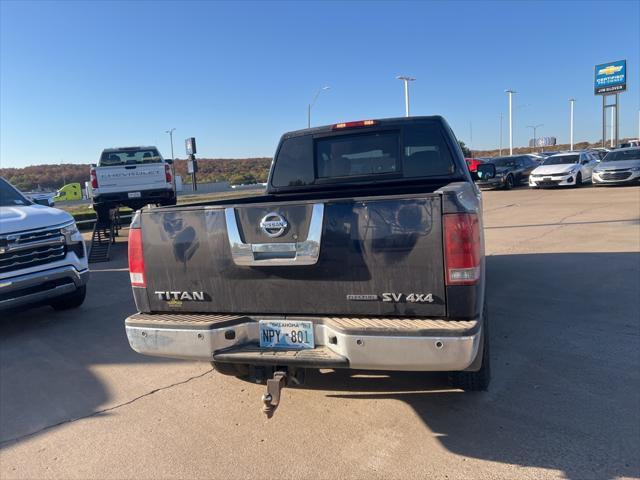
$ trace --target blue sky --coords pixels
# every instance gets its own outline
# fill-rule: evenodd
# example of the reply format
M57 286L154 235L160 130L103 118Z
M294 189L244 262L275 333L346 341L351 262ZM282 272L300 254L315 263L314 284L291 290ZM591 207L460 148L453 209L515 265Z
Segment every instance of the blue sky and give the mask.
M560 143L569 141L568 97L576 97L576 140L595 140L601 137L600 97L593 96L593 65L620 59L628 59L628 91L621 95L621 136L638 136L640 61L640 1L613 2L349 2L126 2L37 2L2 0L0 4L0 166L5 167L45 163L94 163L103 147L155 143L167 158L170 154L167 128L175 127L176 156L184 156L184 137L196 136L201 157L271 156L282 132L306 127L306 105L319 87L329 85L312 110L314 125L361 119L400 116L404 113L403 89L396 76L404 73L418 78L412 85L412 115L440 114L447 118L459 138L475 148L497 148L500 112L504 114L504 145L508 145L506 88L517 89L513 143L523 146L531 135L526 125L544 123L537 135L557 136Z

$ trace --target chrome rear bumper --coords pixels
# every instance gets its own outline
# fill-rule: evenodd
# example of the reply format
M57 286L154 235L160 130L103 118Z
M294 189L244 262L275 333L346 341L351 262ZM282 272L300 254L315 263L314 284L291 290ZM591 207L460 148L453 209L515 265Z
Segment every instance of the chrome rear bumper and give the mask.
M420 371L452 371L463 370L470 366L476 357L481 343L481 320L457 321L414 319L361 319L296 317L296 319L313 320L316 348L332 354L334 358L343 358L345 368L375 370ZM195 360L213 361L217 355L224 361L233 361L233 356L225 354L244 346L257 346L259 339L258 320L262 318L226 315L154 315L136 314L126 319L126 332L131 347L139 353L148 355ZM306 361L305 366L321 368L325 365L320 356L316 365L311 359ZM274 355L267 355L264 361L255 362L274 364ZM282 365L287 365L289 355L278 355L282 360Z

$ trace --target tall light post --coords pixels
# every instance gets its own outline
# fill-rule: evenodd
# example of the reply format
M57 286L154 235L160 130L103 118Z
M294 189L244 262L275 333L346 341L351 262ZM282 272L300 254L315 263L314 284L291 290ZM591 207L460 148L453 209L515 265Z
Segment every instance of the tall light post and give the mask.
M308 128L310 128L311 124L311 110L317 99L322 91L330 89L330 87L328 86L323 86L317 91L312 100L308 105L308 110L307 114L308 120Z
M536 144L536 132L538 128L544 126L544 124L538 124L536 125L528 125L527 128L532 128L533 130L533 145L532 152L535 148Z
M574 104L576 100L574 98L570 98L569 100L570 104L570 150L573 151L574 147Z
M410 115L409 98L409 82L417 80L415 78L407 76L397 76L396 78L403 81L404 83L405 99L405 117L409 117Z
M175 128L171 128L170 130L165 131L165 133L169 134L170 138L171 150L171 159L174 160L174 155L173 140L172 135L175 130L176 130Z
M513 105L512 100L513 94L517 93L515 90L509 89L504 92L508 94L509 108L509 147L510 155L513 155Z
M502 151L503 131L503 115L501 112L500 116L500 120L499 137L499 156L502 156Z

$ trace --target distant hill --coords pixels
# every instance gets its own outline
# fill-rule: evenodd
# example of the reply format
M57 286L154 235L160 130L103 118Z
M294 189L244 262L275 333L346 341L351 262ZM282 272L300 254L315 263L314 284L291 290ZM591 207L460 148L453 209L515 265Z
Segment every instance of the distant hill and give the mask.
M90 164L48 164L46 165L38 165L21 168L0 168L0 175L21 190L25 191L40 190L56 190L65 184L76 182L84 183L89 180ZM197 175L198 181L203 183L225 181L234 184L260 183L266 182L271 160L266 158L228 159L198 159L199 170ZM187 182L188 178L186 160L177 159L175 163L176 172Z

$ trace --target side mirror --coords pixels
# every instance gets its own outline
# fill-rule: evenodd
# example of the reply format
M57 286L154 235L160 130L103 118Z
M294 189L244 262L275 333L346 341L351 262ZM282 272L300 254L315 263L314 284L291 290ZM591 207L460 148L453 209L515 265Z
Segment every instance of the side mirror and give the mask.
M478 165L475 174L475 179L485 181L494 178L496 175L496 166L492 163L484 163Z
M34 198L33 201L34 203L48 207L50 204L48 199L46 198L38 197L40 198Z
M170 165L174 164L173 163L173 159L165 159L165 162Z

